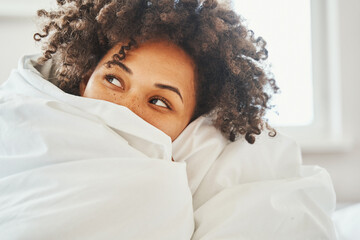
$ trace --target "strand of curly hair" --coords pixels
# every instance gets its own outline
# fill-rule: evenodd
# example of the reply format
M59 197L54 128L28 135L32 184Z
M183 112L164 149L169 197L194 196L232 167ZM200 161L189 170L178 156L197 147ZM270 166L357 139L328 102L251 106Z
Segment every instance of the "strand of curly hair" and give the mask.
M43 55L38 61L42 63L52 58L57 68L57 85L65 92L78 95L80 81L92 70L107 51L120 42L129 44L122 47L117 55L113 57L113 63L119 62L126 57L125 52L149 40L166 40L179 46L193 59L196 65L196 98L197 102L193 119L205 114L211 115L215 126L230 140L234 141L240 136L244 136L249 143L255 143L255 135L259 135L265 128L270 130L270 135L275 135L275 130L270 127L264 118L266 111L273 107L268 103L272 95L278 91L275 81L266 70L265 65L268 54L265 41L260 37L255 37L254 33L245 27L239 15L214 0L199 1L195 0L57 0L58 8L51 11L39 10L38 15L43 23L42 33L35 33L34 40L42 42Z

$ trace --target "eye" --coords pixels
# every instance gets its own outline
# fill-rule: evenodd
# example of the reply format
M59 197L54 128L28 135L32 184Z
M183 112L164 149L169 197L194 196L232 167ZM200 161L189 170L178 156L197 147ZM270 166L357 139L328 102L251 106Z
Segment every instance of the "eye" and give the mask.
M153 98L149 101L150 103L160 107L166 108L171 110L170 104L165 99L161 97L157 97Z
M120 80L118 80L115 76L111 75L106 75L105 78L108 82L118 87L123 88L124 88Z

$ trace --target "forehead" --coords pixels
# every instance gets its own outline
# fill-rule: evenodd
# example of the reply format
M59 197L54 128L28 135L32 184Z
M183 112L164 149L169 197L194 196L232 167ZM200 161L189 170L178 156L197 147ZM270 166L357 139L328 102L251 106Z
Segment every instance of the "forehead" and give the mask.
M160 83L173 84L180 88L185 88L184 91L189 91L189 89L194 89L195 85L195 66L194 62L186 52L176 45L166 41L153 41L142 44L135 48L125 51L125 58L121 62L127 66L131 71L133 76L141 78L145 77L150 81L162 81ZM127 45L127 43L119 43L110 49L101 62L103 64L114 59L114 55L118 54L122 47Z
M136 46L131 46L129 50L121 50L128 46L128 43L121 43L121 42L117 44L109 50L105 56L106 58L110 58L116 54L120 56L122 55L121 51L125 51L125 58L121 60L124 61L129 62L129 58L131 59L135 57L139 58L143 58L142 61L146 60L147 57L149 61L159 60L165 60L172 63L177 63L181 65L184 63L189 65L193 68L195 68L195 63L187 53L182 49L178 46L170 42L162 40L160 41L153 41L149 41L144 43L139 46L135 47Z

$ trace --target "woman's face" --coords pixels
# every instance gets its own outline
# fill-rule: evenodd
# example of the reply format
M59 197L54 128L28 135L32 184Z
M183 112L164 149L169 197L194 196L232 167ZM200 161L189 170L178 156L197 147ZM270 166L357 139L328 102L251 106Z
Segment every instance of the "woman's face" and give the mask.
M189 123L192 117L195 107L195 66L191 58L181 49L175 45L165 41L159 42L149 42L128 51L124 60L119 64L106 64L113 60L112 56L118 53L122 45L121 43L110 49L98 64L96 68L88 80L84 80L80 86L80 92L82 96L96 99L100 99L115 103L126 107L143 119L171 137L173 142Z

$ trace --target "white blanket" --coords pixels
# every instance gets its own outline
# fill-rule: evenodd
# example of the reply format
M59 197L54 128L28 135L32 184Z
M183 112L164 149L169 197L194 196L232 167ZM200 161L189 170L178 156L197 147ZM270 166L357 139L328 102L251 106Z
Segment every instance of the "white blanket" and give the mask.
M79 97L64 93L47 80L48 74L45 68L38 72L29 56L20 61L18 69L13 71L9 79L0 89L0 239L136 239L199 239L335 239L335 232L330 217L335 205L335 196L328 173L319 167L302 167L298 146L282 135L272 138L262 135L253 146L242 140L230 143L211 125L208 119L201 117L189 125L173 144L168 136L145 122L126 108L104 101ZM176 162L171 161L172 155Z
M0 108L1 115L0 124L0 239L32 239L37 240L66 239L190 239L193 232L193 214L191 194L188 187L185 163L175 163L171 161L171 141L169 137L144 121L127 109L108 102L67 95L39 76L34 69L22 62L18 70L12 72L10 78L1 89Z
M193 239L270 240L302 240L337 239L333 224L330 216L334 210L336 201L331 179L325 170L316 166L302 166L299 148L296 143L279 133L274 139L264 134L259 137L253 146L241 140L231 143L226 142L219 132L214 129L207 119L203 118L188 126L182 134L174 143L174 158L187 162L187 168L189 184L193 197L195 228Z
M356 240L360 239L360 204L359 202L357 203L344 203L342 207L337 209L333 215L333 219L336 227L336 229L339 235L339 240ZM343 204L337 204L341 206Z

